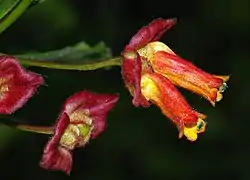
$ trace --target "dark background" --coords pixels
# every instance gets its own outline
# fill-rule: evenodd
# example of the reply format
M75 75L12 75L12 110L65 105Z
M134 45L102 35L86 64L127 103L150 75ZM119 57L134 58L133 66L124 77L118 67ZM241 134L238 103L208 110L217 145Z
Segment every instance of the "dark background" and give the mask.
M3 53L20 53L32 50L45 51L60 48L84 40L91 46L103 40L112 50L114 56L118 55L134 33L153 19L159 17L169 18L178 17L178 24L165 34L162 41L169 45L176 53L191 61L203 69L214 74L231 75L228 88L224 94L224 99L213 108L207 101L187 91L181 90L194 108L208 115L208 124L206 132L200 136L196 142L192 143L183 138L179 140L176 128L154 105L147 109L133 107L131 103L131 97L124 87L118 66L109 71L103 70L91 71L87 72L54 70L39 68L30 69L43 74L46 80L47 86L40 88L39 93L30 100L25 107L18 111L15 115L26 123L41 124L53 124L65 99L76 91L85 89L102 93L120 93L120 100L115 108L109 115L107 129L98 139L91 141L89 145L74 152L74 163L70 179L87 180L103 179L112 180L142 179L146 180L157 179L185 180L190 179L235 179L246 180L250 179L249 163L250 140L249 128L250 96L249 70L250 64L249 55L250 1L244 0L204 0L190 1L146 0L142 1L94 0L90 1L76 0L48 0L43 3L28 10L22 17L0 36L0 48ZM24 132L1 126L0 131L0 180L14 179L31 180L62 180L70 178L60 172L46 171L38 166L44 146L49 136Z

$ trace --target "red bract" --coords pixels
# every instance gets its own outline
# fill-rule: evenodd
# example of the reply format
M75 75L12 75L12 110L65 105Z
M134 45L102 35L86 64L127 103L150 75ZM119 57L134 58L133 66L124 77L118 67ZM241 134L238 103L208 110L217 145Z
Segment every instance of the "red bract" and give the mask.
M15 58L11 56L1 55L0 58L0 114L10 114L12 113L23 106L33 95L36 91L38 87L44 83L43 77L37 74L30 71L24 69Z
M47 144L44 151L40 164L43 168L47 169L56 170L61 170L69 174L71 170L72 164L72 157L71 153L74 148L84 146L89 140L97 137L100 133L104 131L106 124L106 120L107 114L114 106L118 100L118 95L99 94L86 91L82 91L73 95L67 99L63 107L60 115L55 126L54 135Z
M133 104L136 106L142 106L146 107L150 105L142 95L141 93L140 84L141 76L144 70L145 71L150 71L148 67L144 67L143 64L142 59L139 55L137 51L139 49L143 47L148 43L152 41L158 40L162 35L163 33L169 29L176 23L176 19L169 19L165 20L161 19L157 19L153 21L149 24L150 25L144 27L137 32L137 34L132 37L128 45L127 45L122 53L123 60L122 63L122 73L125 84L128 89L133 96Z
M153 41L156 41L160 39L162 35L174 25L176 24L177 20L176 18L168 19L163 19L159 18L154 20L146 26L141 28L131 39L128 45L126 46L124 51L125 53L129 51L135 51L143 47L149 43Z

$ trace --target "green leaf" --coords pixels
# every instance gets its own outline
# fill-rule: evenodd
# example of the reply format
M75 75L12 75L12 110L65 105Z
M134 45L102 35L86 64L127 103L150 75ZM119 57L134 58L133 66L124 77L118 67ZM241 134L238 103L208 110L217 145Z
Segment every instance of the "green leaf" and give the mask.
M33 0L31 6L39 4L45 1L46 0Z
M29 53L20 55L16 55L17 59L24 65L29 66L35 66L49 68L57 69L80 70L94 70L100 68L114 66L120 66L122 60L118 57L113 59L110 49L102 42L101 42L96 45L92 47L84 42L80 42L75 45L63 48L63 49L40 53Z
M23 1L21 0L0 0L0 19L1 21L13 12L18 5ZM30 6L32 5L36 5L37 4L46 1L44 0L31 0L27 1Z
M22 55L17 55L18 58L23 59L29 60L44 61L49 61L67 63L75 63L85 61L92 61L92 62L97 60L110 58L112 56L109 48L107 48L103 42L99 43L95 46L91 47L87 44L84 42L80 42L76 44L76 45L63 48L63 49L40 53L33 52L24 54Z
M15 22L18 17L28 9L33 2L33 0L0 0L0 34L5 30L14 22Z
M16 6L20 3L20 0L0 0L0 20L4 20L2 19L4 18L14 10Z

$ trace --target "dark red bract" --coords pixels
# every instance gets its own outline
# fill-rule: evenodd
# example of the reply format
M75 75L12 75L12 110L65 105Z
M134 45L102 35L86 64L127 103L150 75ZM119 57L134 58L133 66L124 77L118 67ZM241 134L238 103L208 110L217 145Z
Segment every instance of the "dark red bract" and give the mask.
M61 170L69 174L71 170L72 164L72 157L71 152L77 147L81 147L85 145L89 140L95 138L102 132L103 132L106 126L106 120L107 114L114 106L118 100L118 95L100 94L95 93L86 91L82 91L75 94L68 98L63 106L62 111L55 126L54 134L45 147L43 156L40 164L43 168L53 170Z
M42 76L30 71L24 69L15 58L11 56L1 55L0 58L0 114L10 114L14 112L18 109L22 107L34 94L39 86L45 83Z
M43 153L42 159L40 163L41 166L46 169L57 170L59 169L69 174L71 170L72 164L72 157L71 153L68 149L59 146L60 139L67 127L70 123L70 121L67 114L63 113L59 118L56 124L55 123L55 128L53 137L50 139L45 148Z
M147 107L151 104L142 96L141 91L140 84L141 76L144 70L145 70L143 67L142 60L137 51L139 49L146 45L150 42L158 40L161 36L177 22L177 18L169 19L163 19L159 18L154 20L146 26L140 29L131 39L128 45L127 44L122 54L122 75L126 86L129 90L133 97L133 104L136 106L140 106Z
M128 45L126 45L124 52L133 51L137 50L143 47L149 43L153 41L155 41L159 40L166 31L176 24L177 20L176 18L168 19L166 19L158 18L149 23L148 25L141 28L130 40Z

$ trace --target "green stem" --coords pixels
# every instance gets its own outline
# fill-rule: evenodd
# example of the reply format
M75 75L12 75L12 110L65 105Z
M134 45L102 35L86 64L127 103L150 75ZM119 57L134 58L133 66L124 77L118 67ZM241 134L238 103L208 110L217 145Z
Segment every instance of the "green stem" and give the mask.
M0 34L5 30L14 22L15 22L20 15L25 12L26 9L31 5L32 1L33 0L21 0L21 2L19 2L19 3L7 16L3 18L0 24Z
M4 125L12 128L18 129L24 131L36 133L43 134L53 134L54 127L52 126L38 126L22 125L16 125L10 124L12 125L4 123Z
M34 66L48 68L55 69L74 70L86 71L91 70L95 70L101 68L115 66L121 66L121 57L117 57L102 61L93 63L91 64L63 64L55 62L33 60L19 59L17 55L17 57L18 59L21 64L25 66Z
M37 126L21 124L20 123L21 120L10 116L8 115L2 115L1 113L0 118L0 125L4 125L13 128L18 129L24 131L32 132L42 134L53 134L54 130L54 126Z
M30 132L42 134L53 134L54 127L52 126L38 126L22 125L16 125L15 128L20 130Z

